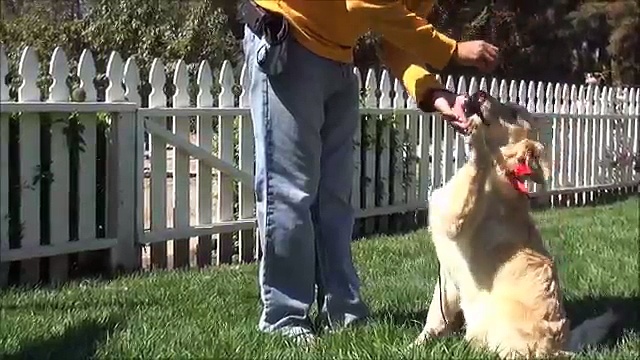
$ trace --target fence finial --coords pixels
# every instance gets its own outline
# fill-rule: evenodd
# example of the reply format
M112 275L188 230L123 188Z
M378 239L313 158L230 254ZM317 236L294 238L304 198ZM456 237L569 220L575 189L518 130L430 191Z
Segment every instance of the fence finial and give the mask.
M391 107L393 99L391 96L391 90L392 90L390 73L385 69L384 69L381 75L380 86L380 108L387 108Z
M89 102L95 102L96 100L97 94L94 82L96 76L96 72L95 65L91 51L88 49L84 49L80 57L78 67L77 74L80 79L80 83L78 88L84 91L84 101Z
M189 79L186 65L183 59L179 59L177 63L174 72L173 80L175 87L175 92L173 96L173 107L177 108L182 107L188 107L190 103L189 95L188 91L189 83Z
M4 49L4 45L0 44L0 101L7 101L10 99L9 92L9 88L6 83L6 78L8 74L8 60Z
M545 96L544 103L544 112L547 113L553 113L554 111L554 103L555 99L554 92L554 88L553 84L549 82L546 86Z
M500 82L498 93L499 99L502 102L507 102L508 100L509 92L506 80L502 79Z
M593 110L593 99L594 99L593 95L594 89L594 85L588 85L586 88L586 92L584 101L584 105L583 109L586 114L592 114Z
M445 88L450 91L455 92L456 90L455 82L452 76L450 75L448 75L445 84Z
M499 98L500 96L501 85L495 77L493 77L490 83L489 88L489 95L495 98Z
M511 79L509 87L509 96L508 101L513 103L516 104L518 103L518 85L516 81Z
M67 58L62 48L58 46L54 49L49 68L49 73L52 79L52 82L49 88L49 95L48 102L64 102L69 100L69 91L66 80L69 75L69 68Z
M40 65L35 51L32 47L28 46L23 49L20 61L18 71L23 81L18 90L18 101L23 102L35 101L40 102L41 93L39 88L37 85L37 79L40 69Z
M365 81L365 91L364 106L369 107L377 107L377 99L376 95L377 85L376 78L374 72L372 68L368 69Z
M249 107L250 103L250 94L248 90L250 86L251 78L250 79L251 73L249 70L248 66L246 63L242 66L239 82L240 80L241 92L239 98L239 107Z
M234 97L233 88L235 84L233 68L231 63L227 59L223 63L220 73L219 79L220 91L218 98L219 106L222 107L234 107Z
M457 88L457 93L459 94L463 94L467 93L471 94L478 90L476 89L472 89L475 84L475 77L473 77L471 81L471 85L469 89L467 89L465 78L461 75L458 79Z
M209 64L207 60L201 61L198 71L197 80L198 89L199 88L196 101L198 107L209 107L213 106L214 99L211 92L213 85L213 81L211 69ZM247 88L243 88L243 92L247 92Z
M535 105L535 111L538 112L545 112L545 89L544 84L542 81L538 81L537 84L535 96L536 100Z
M578 91L578 87L574 84L572 84L570 88L570 97L569 112L574 115L577 111Z
M393 82L393 90L395 94L395 96L393 97L391 106L394 108L403 108L405 107L407 103L405 101L405 90L401 80L396 78L395 78Z
M518 88L518 104L526 108L527 108L527 84L524 80L520 80Z
M140 83L139 71L133 55L126 60L124 67L124 81L125 91L124 96L126 100L135 103L139 106L141 105L141 101L140 96L138 92L138 87Z
M149 77L149 81L152 89L149 95L149 108L162 107L166 107L166 95L164 91L164 87L166 82L165 67L161 59L159 58L155 58L152 63Z
M479 90L482 90L489 93L490 95L490 90L492 90L488 88L488 84L485 76L480 79L479 86Z
M123 87L123 81L124 71L122 58L118 52L112 51L109 58L106 71L109 80L109 84L106 90L105 99L106 102L119 102L125 100L125 95Z
M615 102L614 93L615 89L613 87L609 87L608 90L606 99L607 107L606 113L609 114L615 111Z

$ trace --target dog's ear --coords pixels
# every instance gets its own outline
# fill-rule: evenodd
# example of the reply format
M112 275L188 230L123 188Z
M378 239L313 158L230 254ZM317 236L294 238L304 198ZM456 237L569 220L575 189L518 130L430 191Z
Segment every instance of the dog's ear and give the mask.
M536 182L541 183L541 184L545 182L549 179L551 171L550 164L550 160L547 148L543 146L540 142L535 142L534 145L535 149L534 153L535 157L534 158L536 162L537 168L534 172L536 172Z
M511 116L515 119L514 122L517 126L525 128L530 132L528 138L534 140L544 140L546 132L549 132L552 126L552 120L547 116L529 112L524 106L511 102L504 103L504 104Z

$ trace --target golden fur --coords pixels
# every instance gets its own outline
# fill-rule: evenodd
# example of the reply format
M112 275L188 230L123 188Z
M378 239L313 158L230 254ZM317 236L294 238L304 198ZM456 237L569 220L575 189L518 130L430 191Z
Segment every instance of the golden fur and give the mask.
M454 329L456 316L462 311L466 324L465 339L475 344L497 352L501 358L534 358L570 355L584 346L599 341L616 319L610 311L572 331L563 305L562 294L553 259L545 247L540 234L530 214L529 199L513 187L508 178L509 172L518 163L526 162L534 172L525 179L544 185L549 169L544 147L540 142L533 140L536 120L524 109L508 104L501 104L489 96L483 105L483 113L490 126L482 125L478 117L474 117L473 131L468 138L475 154L442 188L434 190L429 205L429 219L433 242L441 267L440 279L435 286L424 329L413 344L418 345L433 337L446 335Z

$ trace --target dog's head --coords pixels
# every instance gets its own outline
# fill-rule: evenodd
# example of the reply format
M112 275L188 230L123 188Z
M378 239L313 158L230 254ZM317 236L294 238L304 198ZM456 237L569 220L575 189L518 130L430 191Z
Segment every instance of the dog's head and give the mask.
M529 139L522 139L520 141L501 147L500 152L502 158L498 161L498 165L501 169L505 179L517 192L526 194L528 193L525 181L532 181L544 187L549 176L550 172L549 159L544 146L540 142Z
M470 96L467 109L469 115L473 114L479 116L488 127L485 131L487 144L490 148L495 149L508 144L514 144L524 139L539 140L541 132L550 125L549 119L531 113L524 107L514 103L508 102L504 103L493 97L484 91L480 90Z

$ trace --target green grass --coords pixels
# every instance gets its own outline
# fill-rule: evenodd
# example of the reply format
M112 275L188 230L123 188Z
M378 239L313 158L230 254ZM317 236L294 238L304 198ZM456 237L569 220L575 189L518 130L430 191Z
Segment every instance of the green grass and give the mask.
M271 359L294 358L312 359L487 358L492 356L470 349L459 337L437 340L412 353L406 349L421 329L436 277L436 260L425 230L405 235L373 238L355 243L356 262L362 278L364 295L372 309L375 321L362 327L325 336L318 347L307 352L287 346L281 339L258 334L256 324L260 308L256 278L256 266L231 266L200 271L158 272L121 278L111 281L88 281L67 285L58 289L25 290L13 289L0 294L0 358L5 359L170 358L247 359L267 358ZM611 304L623 312L624 320L608 342L583 354L582 358L640 358L640 322L638 199L633 199L611 205L588 208L545 211L536 214L541 229L559 263L568 311L575 323L603 311Z

